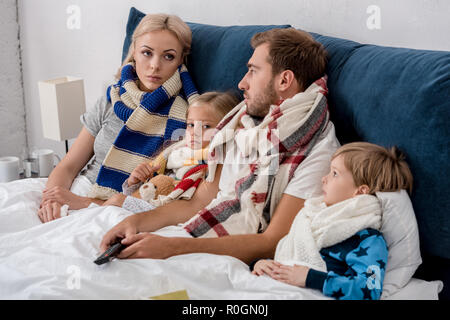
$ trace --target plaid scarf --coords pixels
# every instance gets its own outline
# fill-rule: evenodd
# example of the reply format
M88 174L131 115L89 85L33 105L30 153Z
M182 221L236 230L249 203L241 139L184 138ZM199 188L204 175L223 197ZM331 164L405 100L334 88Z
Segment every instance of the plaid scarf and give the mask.
M257 155L255 160L241 166L238 174L234 177L235 183L234 189L227 193L223 193L183 225L185 230L195 237L217 237L235 234L247 234L263 232L269 223L272 215L285 189L299 164L307 157L320 135L327 125L329 118L326 95L327 91L325 76L314 83L304 91L284 101L278 106L273 105L262 121L258 123L246 113L246 107L243 101L228 113L217 127L218 131L209 145L208 170L208 176L207 181L214 179L217 164L224 159L224 148L230 144L234 144L245 158L252 154Z
M152 157L163 145L164 141L170 141L175 130L186 128L186 113L188 106L186 99L190 102L197 96L197 92L185 65L180 66L168 80L153 92L144 92L138 89L138 79L133 62L122 67L121 78L116 84L108 87L107 98L113 105L115 114L123 121L124 125L106 156L99 171L96 182L90 192L89 197L103 199L107 199L114 194L122 190L122 184L136 166Z

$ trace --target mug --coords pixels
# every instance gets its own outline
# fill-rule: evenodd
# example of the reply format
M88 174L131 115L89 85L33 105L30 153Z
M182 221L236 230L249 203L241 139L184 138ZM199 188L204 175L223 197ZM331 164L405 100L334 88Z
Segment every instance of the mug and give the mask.
M55 154L53 150L49 149L37 149L32 152L32 158L38 159L37 160L37 166L39 171L38 172L39 177L48 177L53 169L54 167L54 159L57 158L59 162L60 160L59 156Z
M11 156L7 156L9 157L1 157L0 160L0 182L7 182L19 179L19 163L20 159L17 157Z

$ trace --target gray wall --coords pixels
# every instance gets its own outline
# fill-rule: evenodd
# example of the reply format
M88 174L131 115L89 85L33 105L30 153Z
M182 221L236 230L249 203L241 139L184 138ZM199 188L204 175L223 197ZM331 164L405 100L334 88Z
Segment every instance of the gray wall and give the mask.
M113 79L113 75L119 66L129 7L134 6L144 12L166 12L176 14L186 21L220 25L266 24L282 24L286 23L305 30L353 40L360 42L392 46L450 51L450 1L444 0L247 0L163 0L159 1L143 0L133 1L115 0L18 0L19 11L20 37L26 111L27 136L30 146L47 147L53 148L60 154L64 154L64 143L51 141L42 137L42 133L37 86L37 81L67 75L84 77L87 107L92 106L96 99L105 92L105 88ZM14 108L20 109L20 99L15 103ZM14 128L24 128L18 124L13 124ZM11 37L16 35L10 27ZM74 5L79 11L72 11ZM0 141L2 147L5 142Z
M25 109L23 98L22 77L19 52L19 25L17 19L17 6L15 0L2 0L0 3L0 156L14 155L20 156L26 144Z

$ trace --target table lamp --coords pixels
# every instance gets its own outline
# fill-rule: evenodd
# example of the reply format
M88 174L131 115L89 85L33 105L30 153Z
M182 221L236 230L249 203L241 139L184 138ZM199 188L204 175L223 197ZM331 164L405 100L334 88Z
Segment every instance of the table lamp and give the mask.
M86 111L83 79L69 76L59 78L41 81L38 82L40 100L41 116L43 132L43 136L46 138L59 141L65 141L66 149L66 154L68 151L68 140L77 136L82 128L79 117Z

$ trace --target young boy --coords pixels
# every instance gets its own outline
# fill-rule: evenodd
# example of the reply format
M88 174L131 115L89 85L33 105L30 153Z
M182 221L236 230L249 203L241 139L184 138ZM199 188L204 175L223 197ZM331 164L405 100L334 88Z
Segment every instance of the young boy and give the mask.
M321 290L325 295L338 299L379 299L382 292L382 286L388 255L387 245L379 230L381 226L381 206L374 192L387 192L405 189L412 191L412 175L402 153L395 146L389 150L373 144L362 142L357 142L344 145L338 149L332 158L329 174L322 178L323 196L306 200L304 208L296 215L289 232L278 244L275 254L275 260L258 260L254 266L252 273L259 276L266 274L277 280L293 285Z

